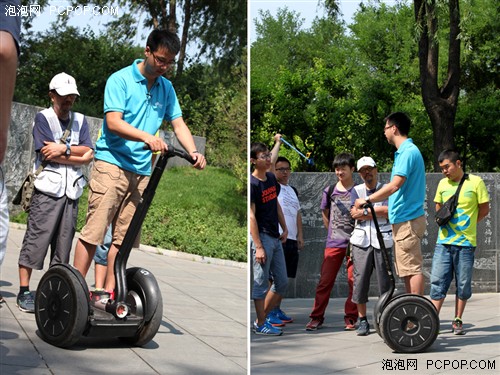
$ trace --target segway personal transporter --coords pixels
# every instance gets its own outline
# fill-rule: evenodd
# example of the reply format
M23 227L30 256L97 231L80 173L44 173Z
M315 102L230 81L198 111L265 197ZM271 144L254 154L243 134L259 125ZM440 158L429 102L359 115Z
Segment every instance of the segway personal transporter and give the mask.
M115 261L114 270L116 281L115 300L90 301L87 283L78 270L68 264L57 264L52 266L41 279L37 289L35 300L35 313L36 321L41 338L52 345L64 348L72 346L83 336L118 337L130 345L141 346L149 342L156 335L162 320L163 306L161 293L154 275L144 268L137 267L125 269L134 242L139 232L169 158L179 156L193 164L194 160L184 151L168 145L168 152L160 156L127 231Z
M369 208L375 225L378 239L391 285L389 290L381 295L374 308L374 315L373 319L376 330L390 348L397 352L406 353L414 353L423 352L433 344L438 334L439 326L439 317L436 309L432 303L426 298L419 295L404 293L395 293L395 280L388 252L385 246L373 205L368 201L364 207Z

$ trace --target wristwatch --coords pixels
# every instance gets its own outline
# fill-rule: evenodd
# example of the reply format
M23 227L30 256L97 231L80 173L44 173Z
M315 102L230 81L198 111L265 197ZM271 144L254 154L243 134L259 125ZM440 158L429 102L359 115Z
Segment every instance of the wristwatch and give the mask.
M66 148L67 146L65 154L68 158L71 154L71 148L69 143L66 143Z

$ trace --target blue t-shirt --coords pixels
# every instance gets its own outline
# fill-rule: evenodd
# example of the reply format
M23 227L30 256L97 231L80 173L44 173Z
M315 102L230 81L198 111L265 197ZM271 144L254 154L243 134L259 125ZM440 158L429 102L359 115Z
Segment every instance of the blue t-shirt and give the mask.
M406 178L405 182L398 191L391 195L388 200L389 204L388 211L389 221L393 224L401 223L418 218L424 214L424 207L426 188L424 161L418 147L414 145L413 141L410 137L402 143L396 153L391 175L391 181L394 176L401 176Z
M123 120L134 127L152 135L156 134L163 121L171 121L182 116L182 112L174 89L171 82L162 76L158 77L149 92L147 86L147 79L139 71L138 64L144 60L138 59L133 64L114 73L109 77L105 87L104 102L104 113L113 112L119 112L123 114ZM143 149L143 143L127 140L110 132L107 127L106 118L104 118L101 137L97 140L95 158L108 162L128 171L142 175L151 175L151 151Z
M33 130L33 134L35 150L38 153L45 145L44 141L55 142L60 142L55 140L49 124L45 116L40 112L35 115ZM72 130L79 132L79 146L86 146L93 149L92 141L90 136L88 123L86 117L83 117L83 121L80 125L76 118L72 126ZM62 131L64 132L69 124L70 118L63 120L59 120L60 122ZM39 154L40 159L41 161L41 157Z

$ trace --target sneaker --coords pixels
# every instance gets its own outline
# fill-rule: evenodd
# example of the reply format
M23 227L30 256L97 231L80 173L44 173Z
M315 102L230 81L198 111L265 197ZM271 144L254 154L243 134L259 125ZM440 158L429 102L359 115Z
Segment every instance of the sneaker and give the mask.
M463 329L463 323L461 319L457 317L456 317L452 323L452 328L453 334L458 335L464 335L465 333Z
M276 317L282 321L284 323L291 323L293 322L293 318L289 316L286 315L281 309L277 309L276 313Z
M281 329L274 327L270 324L268 320L266 320L266 321L263 325L259 326L258 326L256 322L254 322L254 331L256 334L263 335L275 336L279 336L283 334L283 332Z
M107 291L103 289L94 289L96 290L90 292L90 300L95 303L96 302L106 299L113 299L114 295L114 291Z
M258 327L258 325L256 321L253 321L252 326L252 331L255 333L257 331Z
M308 331L314 331L322 327L323 321L322 319L318 319L312 318L307 324L305 328Z
M346 317L344 320L345 322L345 330L347 331L351 331L356 329L355 324L356 323L355 320Z
M358 327L356 331L358 337L359 336L367 336L370 332L370 326L367 320L360 320L359 326Z
M277 317L277 315L272 312L270 312L267 316L266 321L270 323L273 327L280 327L285 326L285 324L282 320Z
M24 293L17 296L16 306L18 307L20 311L25 312L34 313L35 309L35 305L33 296L30 291L28 291Z

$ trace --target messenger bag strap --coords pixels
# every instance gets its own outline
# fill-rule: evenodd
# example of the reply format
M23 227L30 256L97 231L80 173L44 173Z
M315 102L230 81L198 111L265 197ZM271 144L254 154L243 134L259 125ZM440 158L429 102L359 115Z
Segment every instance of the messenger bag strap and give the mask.
M468 174L464 173L464 174L458 186L457 190L454 195L457 197L457 202L458 204L458 199L461 188L465 180L466 179L468 178Z

